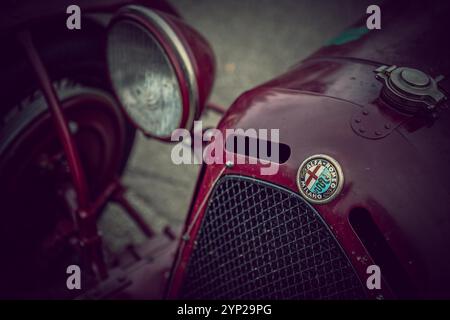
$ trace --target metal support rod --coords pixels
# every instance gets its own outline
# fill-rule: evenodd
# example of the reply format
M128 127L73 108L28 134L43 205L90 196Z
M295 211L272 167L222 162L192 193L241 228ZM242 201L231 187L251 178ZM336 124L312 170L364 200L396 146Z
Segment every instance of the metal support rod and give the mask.
M58 137L64 149L67 159L74 185L80 207L85 209L88 205L88 190L86 181L78 153L68 127L67 122L60 106L59 100L46 69L32 41L29 31L19 32L18 38L24 48L37 80L45 98L54 122Z
M216 112L220 114L225 114L227 110L224 107L214 103L210 102L209 101L206 105L206 109L208 109Z
M125 188L121 187L116 192L113 197L113 200L121 206L135 222L144 234L149 238L154 237L155 233L148 224L139 213L135 209L125 196Z
M18 39L24 49L46 101L56 129L57 135L65 153L68 163L72 180L77 198L76 223L79 230L80 245L82 249L84 258L100 279L107 277L107 269L103 258L102 251L101 237L98 233L95 214L89 207L89 192L84 172L76 146L69 130L68 125L62 110L60 102L46 69L34 45L29 31L23 31L18 34Z

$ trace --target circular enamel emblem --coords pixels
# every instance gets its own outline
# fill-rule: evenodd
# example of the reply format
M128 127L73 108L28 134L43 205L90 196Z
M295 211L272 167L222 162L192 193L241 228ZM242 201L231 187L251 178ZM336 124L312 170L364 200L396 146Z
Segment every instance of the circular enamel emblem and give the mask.
M344 180L343 172L338 162L329 156L319 154L321 155L314 155L306 159L300 166L297 173L297 183L300 193L310 202L320 204L326 203L331 201L338 195L342 188Z

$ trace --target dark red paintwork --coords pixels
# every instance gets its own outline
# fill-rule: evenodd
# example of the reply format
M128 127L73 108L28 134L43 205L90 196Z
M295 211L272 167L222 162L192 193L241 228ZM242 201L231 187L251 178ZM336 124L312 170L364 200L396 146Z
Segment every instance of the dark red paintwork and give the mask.
M232 106L219 124L219 129L223 131L228 128L280 129L280 141L290 147L290 158L280 165L278 175L261 176L259 165L237 164L231 169L221 165L203 166L185 228L185 237L178 250L169 290L169 298L176 298L211 191L216 181L224 174L237 174L254 177L297 191L296 174L300 163L310 155L322 153L332 156L342 165L346 184L339 196L327 205L313 205L327 223L349 258L363 282L366 277L366 266L378 262L364 245L349 221L350 212L357 207L368 211L398 262L397 273L389 276L405 277L410 285L409 297L450 297L450 263L448 251L450 244L450 176L446 167L450 161L450 114L445 109L435 120L421 116L408 116L395 111L379 98L381 85L374 77L373 70L380 64L407 66L420 69L434 76L442 74L450 77L449 49L443 33L449 30L448 7L430 7L426 4L410 4L399 2L383 9L383 29L361 33L365 20L354 26L360 31L354 38L346 36L338 38L286 73L242 95ZM159 298L165 285L164 274L171 259L172 245L164 243L164 253L158 249L151 252L158 261L154 266L142 265L129 274L134 278L133 285L116 296L122 298ZM212 54L206 42L197 41L197 35L175 18L167 19L192 48L191 57L197 61L196 68L201 103L206 100L212 84L213 72ZM1 20L0 30L9 32L65 12L61 9L72 3L63 0L56 5L49 5L43 10L35 11L31 1L8 20ZM135 1L86 1L86 7L93 12L113 12L125 3L139 3ZM370 297L398 297L405 293L388 281L383 281L381 291L368 291ZM111 180L92 207L100 209L114 191L115 177ZM150 6L177 15L162 1L146 1ZM442 89L450 91L448 78L440 83ZM42 86L49 85L48 80L43 79ZM46 11L46 16L35 13Z
M280 142L289 145L291 152L290 160L280 165L279 174L272 176L261 176L258 165L235 165L231 170L223 165L211 165L204 168L204 177L197 191L196 199L187 221L185 231L189 238L181 243L168 297L176 298L198 229L202 220L207 201L215 181L224 174L239 174L265 180L297 191L296 173L303 160L314 154L328 154L341 164L346 180L341 194L329 204L313 205L330 227L363 281L367 278L366 266L377 263L363 245L349 221L349 214L354 207L367 210L398 261L399 269L391 277L404 277L408 282L408 293L383 282L381 291L367 291L370 297L417 297L426 298L450 296L450 259L448 253L450 245L450 175L447 167L450 162L450 111L444 110L435 121L423 116L406 116L395 111L379 99L382 84L375 79L373 71L380 64L404 66L420 69L434 77L440 74L450 76L449 46L442 33L450 30L448 15L450 11L447 4L431 8L428 4L402 3L383 8L383 29L363 32L354 38L342 36L281 76L245 93L237 99L219 124L219 129L233 128L280 129ZM362 119L369 131L389 123L391 128L379 136L367 137L352 124L356 117ZM449 89L449 81L445 80L440 84L442 89ZM360 29L365 27L364 19L353 27Z

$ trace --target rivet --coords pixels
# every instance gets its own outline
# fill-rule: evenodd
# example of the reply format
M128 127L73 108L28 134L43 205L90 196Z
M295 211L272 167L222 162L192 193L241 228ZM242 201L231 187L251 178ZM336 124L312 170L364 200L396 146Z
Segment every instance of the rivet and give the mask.
M78 132L79 126L78 128L78 123L77 123L73 121L69 121L68 125L69 129L72 134L76 134Z
M365 129L363 128L359 128L359 132L362 133L366 132L365 131Z
M225 166L228 168L232 168L234 165L232 161L226 161Z
M387 129L390 129L391 127L392 126L388 123L386 123L384 127Z
M187 241L189 241L190 238L188 234L184 234L182 237L182 240Z
M369 111L365 110L364 111L363 109L362 114L367 116L369 113Z
M376 130L375 133L375 135L380 136L382 133L380 131Z
M212 138L214 134L212 130L208 130L204 131L204 138L209 140L209 142Z
M360 118L356 118L354 121L357 123L360 123L361 121L361 119Z
M83 219L86 219L88 217L88 213L86 211L82 210L79 212L79 216Z

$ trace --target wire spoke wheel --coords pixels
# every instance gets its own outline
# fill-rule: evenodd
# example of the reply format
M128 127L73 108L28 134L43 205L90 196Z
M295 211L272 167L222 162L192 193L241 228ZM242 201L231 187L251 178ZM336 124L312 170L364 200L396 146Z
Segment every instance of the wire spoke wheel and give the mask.
M73 223L73 216L76 205L76 198L71 181L70 174L62 147L59 142L44 100L39 93L35 93L9 112L0 129L0 192L3 204L2 215L3 221L0 227L0 248L3 257L0 269L0 292L11 295L5 298L36 298L69 297L71 292L66 289L66 269L68 265L81 263L77 250L77 230ZM91 201L95 199L114 178L120 175L130 151L135 131L130 132L119 108L107 92L99 89L80 85L65 80L55 85L81 157L82 164L87 176Z

